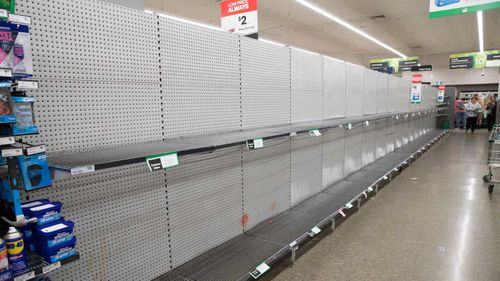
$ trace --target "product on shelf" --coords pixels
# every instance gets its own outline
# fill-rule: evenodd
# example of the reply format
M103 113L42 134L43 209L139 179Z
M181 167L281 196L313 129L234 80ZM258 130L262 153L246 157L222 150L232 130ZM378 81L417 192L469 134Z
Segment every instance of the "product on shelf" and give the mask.
M11 13L14 13L15 11L15 0L0 0L0 9L2 9L6 10Z
M50 202L48 203L28 208L25 214L30 218L37 218L38 222L37 223L38 225L42 225L58 221L61 219L61 213L62 203L58 202Z
M0 272L7 270L9 267L8 257L7 252L5 241L1 238L0 239Z
M38 128L35 124L34 115L33 105L36 100L32 97L28 97L12 96L12 106L13 112L16 117L16 123L10 129L9 135L18 136L23 135L38 134L39 132Z
M25 25L18 25L18 33L14 45L12 49L13 67L13 76L18 79L22 78L33 77L33 71L32 54L30 40L29 27Z
M76 239L74 236L72 239L53 248L43 248L38 251L38 252L46 261L50 263L54 263L68 258L77 254L76 249L75 251L76 243Z
M4 239L6 244L9 262L13 269L14 275L18 275L22 274L27 271L28 267L26 253L24 247L24 243L22 234L14 227L10 227L8 232Z
M0 68L4 68L13 69L14 65L14 59L13 48L18 35L18 26L16 25L1 21L0 22Z
M12 105L10 90L9 88L2 88L0 84L0 123L15 123L16 121L16 117L13 112Z

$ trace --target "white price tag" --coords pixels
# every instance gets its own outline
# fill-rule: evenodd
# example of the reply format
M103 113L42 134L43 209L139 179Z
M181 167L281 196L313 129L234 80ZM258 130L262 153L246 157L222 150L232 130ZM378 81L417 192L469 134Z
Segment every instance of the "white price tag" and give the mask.
M264 147L264 143L262 138L258 139L250 140L247 141L247 148L250 150L255 149L259 149Z
M18 276L14 278L14 281L25 281L35 278L36 276L34 271L30 271L32 272L29 272L25 274Z
M46 147L45 145L41 145L39 146L31 147L26 150L28 156L31 155L43 153L47 152L46 151Z
M0 18L8 18L8 14L7 10L1 9L0 10Z
M21 90L34 90L38 89L38 82L36 81L32 81L20 80L19 82L18 80L17 88Z
M373 192L373 188L372 187L368 187L368 191L371 192Z
M45 274L57 269L61 267L61 263L60 261L55 263L54 263L47 266L43 267L42 272L43 270L43 274Z
M4 137L0 138L0 145L7 145L14 144L15 142L15 138L13 137Z
M72 176L86 173L90 173L95 171L95 167L94 165L91 165L87 166L83 166L74 168L70 171Z
M157 155L149 157L146 158L146 161L151 172L152 171L153 171L165 169L177 166L179 165L179 162L177 152L171 152L165 154Z
M3 149L2 152L2 157L4 158L11 157L22 156L23 154L23 152L21 148L13 148L9 149Z
M259 278L259 277L270 269L270 267L264 262L256 267L251 273L250 271L250 275L255 279Z
M364 124L364 126L369 126L370 124L370 122L369 121L365 121Z
M297 243L298 242L294 241L290 243L289 246L291 248L295 248L293 247L297 246Z
M346 126L347 130L351 130L352 128L352 124L347 124Z
M31 23L31 18L27 16L13 14L9 14L8 21L14 23L26 25L30 25Z
M350 203L348 203L345 205L347 209L349 209L353 207L352 203L348 202Z
M290 132L290 136L297 136L297 132Z
M11 69L4 68L0 68L0 77L7 77L11 78L13 76L12 71Z
M313 227L311 230L313 233L317 235L318 234L321 232L321 229L316 226L317 227Z
M313 129L309 131L309 134L314 137L317 137L322 135L320 131L317 129Z

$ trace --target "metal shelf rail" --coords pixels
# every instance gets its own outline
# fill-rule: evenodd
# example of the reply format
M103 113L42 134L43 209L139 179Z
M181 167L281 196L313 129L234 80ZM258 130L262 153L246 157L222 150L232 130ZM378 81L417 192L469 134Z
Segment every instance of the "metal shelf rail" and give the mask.
M155 279L155 281L176 281L180 280L189 281L234 280L241 281L258 279L271 271L288 258L293 264L298 249L304 246L315 237L321 238L324 233L331 232L352 215L365 203L393 179L441 138L446 135L446 131L435 130L423 138L410 143L406 146L391 153L318 194L308 199L289 210L267 221L261 223L249 231L197 257L166 274Z
M388 118L408 118L435 113L437 109L400 113L366 115L357 117L341 118L306 122L248 130L227 132L223 134L206 136L198 136L167 139L162 141L142 143L90 151L49 156L49 166L53 169L54 178L59 179L67 178L73 175L144 162L146 157L163 153L176 152L179 156L212 151L233 146L238 146L246 143L246 141L261 138L265 140L298 134L306 134L315 129L322 131L341 126L347 127L351 125L360 124Z

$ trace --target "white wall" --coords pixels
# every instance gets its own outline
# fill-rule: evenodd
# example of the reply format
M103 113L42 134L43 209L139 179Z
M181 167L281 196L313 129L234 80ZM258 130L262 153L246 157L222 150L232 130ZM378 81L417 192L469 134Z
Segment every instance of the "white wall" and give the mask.
M107 2L117 4L119 5L137 9L142 10L144 9L144 0L102 0L100 1Z

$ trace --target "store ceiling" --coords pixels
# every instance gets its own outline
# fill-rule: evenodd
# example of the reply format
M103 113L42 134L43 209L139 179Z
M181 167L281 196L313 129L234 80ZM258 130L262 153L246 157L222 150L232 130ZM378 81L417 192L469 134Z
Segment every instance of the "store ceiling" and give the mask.
M317 4L394 48L408 55L419 55L476 51L479 49L477 29L476 14L471 14L433 19L428 19L428 0L315 0ZM363 55L364 56L396 56L388 51L335 23L313 12L292 0L259 0L259 32L261 37L336 57ZM146 9L154 10L213 25L220 26L219 0L144 0ZM485 49L500 49L500 9L485 12Z

